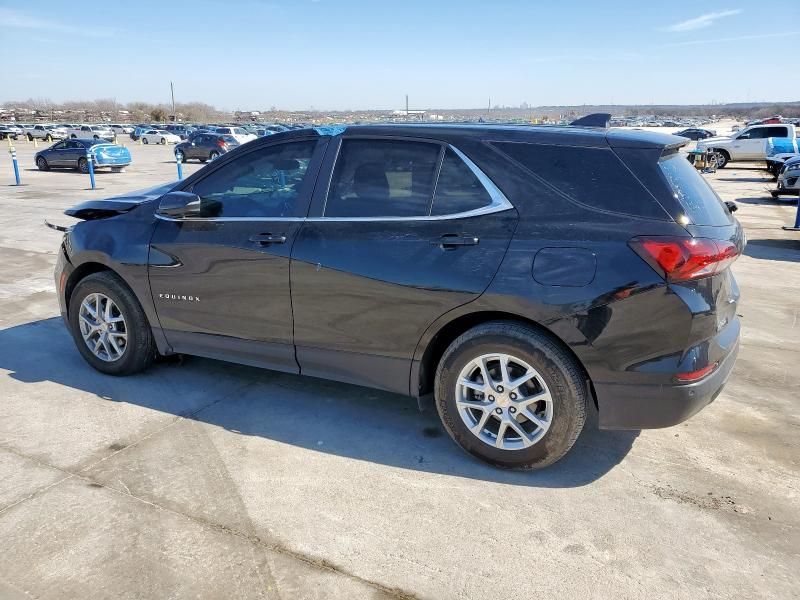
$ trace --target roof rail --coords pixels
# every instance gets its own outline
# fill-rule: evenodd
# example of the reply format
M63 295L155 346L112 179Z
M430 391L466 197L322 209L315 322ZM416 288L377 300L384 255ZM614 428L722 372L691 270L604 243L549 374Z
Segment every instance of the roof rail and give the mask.
M597 128L608 128L610 123L611 115L610 113L592 113L576 120L570 123L570 126L599 127Z

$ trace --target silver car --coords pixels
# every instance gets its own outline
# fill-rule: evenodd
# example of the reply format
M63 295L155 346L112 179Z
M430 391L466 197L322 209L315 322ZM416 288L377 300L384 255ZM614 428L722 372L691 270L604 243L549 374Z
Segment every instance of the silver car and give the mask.
M778 176L777 189L771 192L774 197L781 195L796 195L800 194L800 157L787 160L780 169Z

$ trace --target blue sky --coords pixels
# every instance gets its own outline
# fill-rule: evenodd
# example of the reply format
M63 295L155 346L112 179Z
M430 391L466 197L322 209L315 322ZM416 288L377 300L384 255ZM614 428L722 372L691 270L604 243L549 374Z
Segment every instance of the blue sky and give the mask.
M267 2L228 0L154 1L105 1L0 0L0 50L5 72L0 89L0 101L43 97L56 101L105 98L127 101L169 102L169 80L174 81L177 101L204 101L224 109L311 109L401 108L408 92L412 108L465 108L486 106L490 96L493 104L692 103L785 100L800 100L800 81L795 60L800 43L797 0L731 3L576 1L562 2L449 0L271 0Z

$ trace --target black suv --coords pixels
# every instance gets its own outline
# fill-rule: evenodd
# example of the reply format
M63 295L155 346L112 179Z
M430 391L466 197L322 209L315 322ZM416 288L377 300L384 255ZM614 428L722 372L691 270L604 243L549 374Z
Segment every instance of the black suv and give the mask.
M243 145L180 182L121 197L83 203L66 213L83 220L66 233L58 257L56 280L62 313L80 353L96 369L115 376L140 372L159 354L184 353L348 382L420 397L433 395L445 429L466 451L500 467L535 468L554 463L570 449L584 425L588 402L596 402L602 428L654 428L679 424L715 398L731 372L739 345L738 288L728 267L742 251L745 237L735 217L678 150L688 140L663 134L596 128L419 124L317 128L280 133Z
M232 149L240 145L238 141L232 136L213 133L197 133L192 135L189 139L176 145L174 152L177 161L185 163L188 159L197 159L201 162L205 162L208 160L213 160Z

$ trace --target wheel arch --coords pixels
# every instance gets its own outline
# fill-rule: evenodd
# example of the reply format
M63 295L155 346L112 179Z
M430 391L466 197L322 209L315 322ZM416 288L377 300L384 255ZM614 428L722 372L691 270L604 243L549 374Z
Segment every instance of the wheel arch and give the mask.
M468 330L485 323L495 321L511 321L523 324L537 330L548 337L556 343L572 357L581 370L588 384L589 391L596 405L597 403L591 378L582 360L569 345L551 329L534 320L515 313L498 310L484 310L460 315L441 325L424 346L424 350L419 355L420 347L417 354L420 358L415 360L412 366L410 386L412 396L423 396L433 392L436 369L442 356L453 341Z
M68 311L72 293L79 282L92 274L105 271L111 272L124 281L120 274L115 271L107 265L98 262L88 261L77 266L70 274L64 286L64 295L65 305Z

